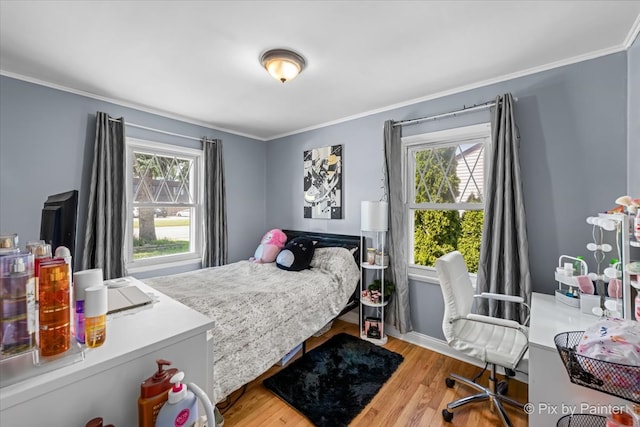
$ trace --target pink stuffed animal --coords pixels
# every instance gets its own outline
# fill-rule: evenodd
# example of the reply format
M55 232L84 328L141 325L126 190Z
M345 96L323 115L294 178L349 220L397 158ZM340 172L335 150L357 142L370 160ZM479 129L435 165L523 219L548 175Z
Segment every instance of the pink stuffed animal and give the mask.
M258 263L271 263L275 261L278 254L285 245L287 238L286 234L281 229L272 229L265 234L262 238L261 243L257 248L253 256L249 260Z

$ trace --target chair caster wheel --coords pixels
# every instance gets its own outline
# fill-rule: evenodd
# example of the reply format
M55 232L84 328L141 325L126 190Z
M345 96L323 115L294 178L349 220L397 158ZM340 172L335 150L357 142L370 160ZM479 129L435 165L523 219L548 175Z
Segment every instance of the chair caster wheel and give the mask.
M451 422L454 414L446 409L443 409L442 412L442 416L445 422Z
M445 381L446 386L449 388L453 388L455 384L455 380L454 380L450 378L446 378Z
M508 392L508 384L506 381L502 381L497 384L496 391L499 395L506 395Z

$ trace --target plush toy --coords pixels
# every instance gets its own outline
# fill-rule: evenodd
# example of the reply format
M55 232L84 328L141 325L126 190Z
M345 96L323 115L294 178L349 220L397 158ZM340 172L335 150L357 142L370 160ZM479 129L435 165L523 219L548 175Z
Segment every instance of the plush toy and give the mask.
M278 255L276 259L276 264L278 268L290 271L300 271L308 268L313 257L315 249L315 242L310 239L302 237L296 237L286 244L283 250Z
M249 260L258 263L271 263L275 261L278 254L285 245L287 238L286 234L281 229L272 229L263 236L260 244L255 251L254 256Z

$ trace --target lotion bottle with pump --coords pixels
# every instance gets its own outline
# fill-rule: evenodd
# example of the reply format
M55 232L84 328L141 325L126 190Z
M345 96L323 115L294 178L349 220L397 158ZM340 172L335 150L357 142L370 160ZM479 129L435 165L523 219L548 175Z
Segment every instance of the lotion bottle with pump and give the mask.
M138 400L138 427L154 427L156 424L156 419L161 408L168 399L168 394L172 387L170 380L179 370L175 368L165 370L163 367L171 365L170 361L159 359L156 362L158 366L158 370L150 377L141 383L140 392L140 396Z
M184 373L180 371L173 376L170 381L174 385L168 395L168 400L163 406L158 414L155 427L186 427L194 425L198 419L198 401L194 393L188 390L186 385L181 383L184 378Z

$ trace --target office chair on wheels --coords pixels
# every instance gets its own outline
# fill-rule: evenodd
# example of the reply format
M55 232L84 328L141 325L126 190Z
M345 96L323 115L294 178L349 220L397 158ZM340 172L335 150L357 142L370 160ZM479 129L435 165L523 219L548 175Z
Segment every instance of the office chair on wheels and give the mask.
M528 328L514 321L475 314L471 313L474 298L486 298L524 304L523 298L499 294L487 293L475 295L465 262L460 252L454 251L439 258L435 264L444 300L443 332L450 347L479 360L491 366L489 387L480 386L473 380L452 374L445 380L447 387L452 388L457 381L477 390L480 393L450 402L442 412L443 419L448 422L453 419L453 410L469 403L489 400L496 409L505 427L512 425L502 404L505 403L523 410L523 404L505 395L508 388L505 382L497 383L496 366L501 366L513 374L516 367L528 349Z

